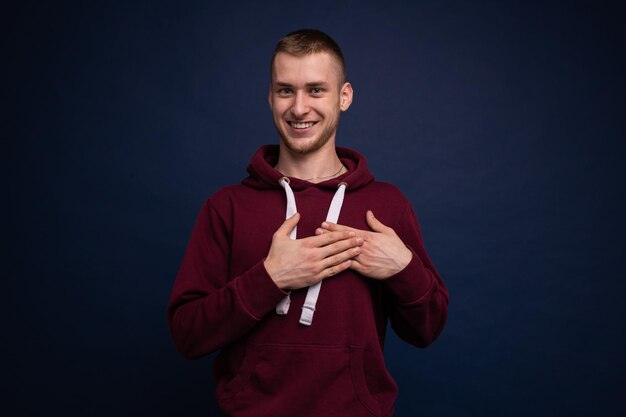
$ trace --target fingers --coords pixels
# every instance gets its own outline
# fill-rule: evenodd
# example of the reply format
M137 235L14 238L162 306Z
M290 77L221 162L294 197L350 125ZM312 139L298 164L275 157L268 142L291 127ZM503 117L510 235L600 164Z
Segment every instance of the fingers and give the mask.
M320 234L322 234L326 231L355 231L355 229L343 225L327 222L323 222L318 230L320 231ZM317 235L317 231L316 229L316 233Z
M344 239L329 245L320 248L323 258L321 261L322 271L322 277L327 277L335 275L351 267L354 263L354 258L358 256L361 252L360 246L364 243L363 239L360 237L353 237L349 239ZM336 232L328 232L332 234Z
M299 221L300 217L300 213L296 213L285 220L279 228L274 234L278 236L285 236L289 237L291 231L295 228Z
M351 237L351 238L338 241L320 248L320 252L323 258L326 258L334 256L344 252L349 252L347 257L338 261L333 263L338 263L346 259L356 256L361 253L359 247L363 244L364 240L360 237Z
M368 210L366 214L366 220L368 225L373 231L383 233L387 232L390 228L386 226L382 223L376 218L371 210Z
M351 230L348 229L340 231L327 231L324 233L320 233L316 230L316 235L305 239L307 240L311 247L322 247L330 245L343 240L349 240L356 237L356 233Z
M328 269L333 268L346 262L347 261L352 261L353 258L359 255L360 251L358 247L354 248L351 248L347 250L333 255L325 258L322 262L323 269Z
M376 218L371 210L366 211L366 221L368 225L374 232L383 233L387 233L393 229L390 228L385 225ZM324 234L328 231L354 231L361 234L364 232L357 229L351 228L347 226L328 222L323 222L320 228L317 229L315 233L318 235Z
M333 265L323 270L321 274L321 279L328 278L338 274L346 270L352 266L353 265L353 261L349 259L348 259L339 264L335 265Z
M351 267L352 263L352 258L360 254L360 245L364 243L362 237L357 237L353 231L344 230L332 232L328 231L324 234L302 240L309 240L309 244L315 246L315 255L317 267L319 272L314 276L316 280L324 279L338 274Z

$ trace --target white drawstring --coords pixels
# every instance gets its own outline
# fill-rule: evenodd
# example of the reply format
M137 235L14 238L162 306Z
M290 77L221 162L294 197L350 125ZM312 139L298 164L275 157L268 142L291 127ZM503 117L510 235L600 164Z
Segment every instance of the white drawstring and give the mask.
M299 323L310 326L312 322L315 309L321 287L322 281L319 282L309 287L307 293L305 301L303 305ZM340 213L345 193L346 183L340 183L331 203L326 219L327 222L336 223Z
M294 215L297 211L294 194L289 184L289 179L286 177L284 177L279 180L280 185L284 188L287 200L286 214L285 218L289 218ZM290 296L288 295L280 301L276 307L276 313L280 315L284 315L288 312L290 305ZM290 239L295 240L297 232L297 227L296 225L290 233Z
M299 322L304 325L310 326L312 322L314 313L322 282L321 281L308 288L306 298L302 308L301 318ZM326 222L337 223L345 195L345 191L347 184L342 182L338 186L338 188L331 202L326 219ZM289 184L289 179L284 177L278 182L285 190L287 201L286 218L290 217L297 212L294 194ZM290 304L290 299L289 295L280 301L276 308L276 313L282 315L287 314ZM295 239L297 233L296 226L290 233L290 239Z

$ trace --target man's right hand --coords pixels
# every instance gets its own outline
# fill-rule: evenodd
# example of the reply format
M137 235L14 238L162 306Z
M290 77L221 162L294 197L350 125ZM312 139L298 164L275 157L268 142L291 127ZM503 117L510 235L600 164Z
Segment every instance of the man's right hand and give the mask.
M355 231L336 231L301 239L291 240L289 235L300 219L300 215L297 213L286 220L274 234L269 252L264 262L265 269L280 289L294 290L310 286L324 279L337 274L351 267L351 259L359 255L363 239L356 236Z

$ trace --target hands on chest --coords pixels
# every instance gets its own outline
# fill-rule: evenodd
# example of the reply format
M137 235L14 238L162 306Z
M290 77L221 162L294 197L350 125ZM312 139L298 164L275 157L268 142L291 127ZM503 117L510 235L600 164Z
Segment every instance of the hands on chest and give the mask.
M297 224L300 218L298 213L286 220L273 235L272 243L264 264L269 275L281 289L292 290L307 287L350 268L369 278L376 279L386 279L396 274L406 267L412 258L412 253L404 244L393 229L381 223L369 210L366 214L366 221L371 230L362 230L342 225L325 222L315 231L316 236L292 240L289 236L291 231Z

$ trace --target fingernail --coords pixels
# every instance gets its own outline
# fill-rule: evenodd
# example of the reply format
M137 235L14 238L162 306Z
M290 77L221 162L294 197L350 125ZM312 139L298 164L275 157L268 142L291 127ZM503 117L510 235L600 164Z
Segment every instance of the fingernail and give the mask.
M350 238L351 237L352 237L356 236L355 232L351 231L349 233Z
M324 221L321 225L323 228L327 228L328 226L329 225L325 222Z
M363 243L363 239L360 237L358 237L357 240L357 242L359 245Z

